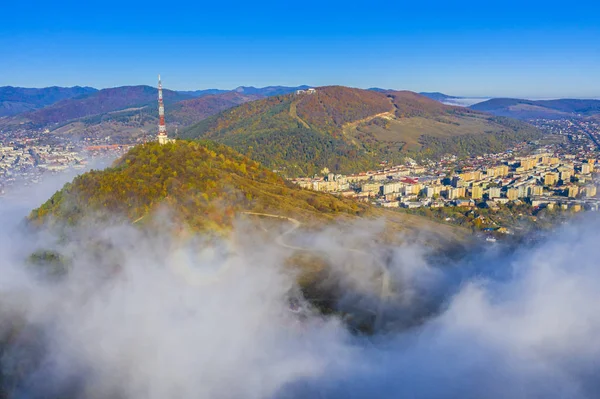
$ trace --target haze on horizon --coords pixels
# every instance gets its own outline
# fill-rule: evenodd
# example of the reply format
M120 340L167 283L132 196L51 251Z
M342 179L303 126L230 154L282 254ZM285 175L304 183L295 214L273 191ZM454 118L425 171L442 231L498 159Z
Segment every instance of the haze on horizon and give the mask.
M440 92L467 97L600 98L600 77L596 71L600 61L600 29L596 19L600 5L592 1L568 8L551 6L546 1L508 2L501 6L471 1L458 3L430 2L426 4L377 1L366 7L362 3L306 1L300 4L282 4L267 0L259 4L234 1L227 5L181 2L175 7L167 2L107 2L73 6L43 2L14 2L4 5L5 20L0 27L0 43L3 61L0 65L0 85L31 87L87 85L99 88L144 84L152 85L158 71L164 76L165 87L177 90L279 85L342 85L365 88L374 87Z

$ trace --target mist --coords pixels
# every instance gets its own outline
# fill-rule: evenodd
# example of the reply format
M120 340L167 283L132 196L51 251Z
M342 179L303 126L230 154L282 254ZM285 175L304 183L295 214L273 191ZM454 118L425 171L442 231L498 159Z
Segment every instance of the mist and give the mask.
M300 231L296 241L311 245L326 258L329 268L321 278L324 285L335 288L338 313L324 314L306 300L301 313L290 311L289 296L299 291L296 272L285 265L291 251L259 233L256 223L240 220L230 238L218 239L194 235L182 239L169 233L144 231L124 223L89 220L84 224L55 231L56 226L34 231L23 227L22 218L64 182L54 180L42 197L37 187L23 189L14 200L0 202L0 322L2 391L9 398L235 398L289 398L312 397L341 398L507 398L594 398L600 395L596 376L600 370L600 269L596 260L600 258L598 218L591 214L559 229L538 244L511 252L500 246L483 251L476 250L457 261L435 256L423 238L392 246L375 240L382 227L381 221L360 221L345 230L332 225L319 231ZM385 299L381 327L371 335L354 330L347 316L351 309L363 308L366 315L381 306L381 265L385 265L391 279L391 294ZM64 269L51 271L31 265L30 254L41 249L56 252L68 260ZM362 242L360 253L348 249Z

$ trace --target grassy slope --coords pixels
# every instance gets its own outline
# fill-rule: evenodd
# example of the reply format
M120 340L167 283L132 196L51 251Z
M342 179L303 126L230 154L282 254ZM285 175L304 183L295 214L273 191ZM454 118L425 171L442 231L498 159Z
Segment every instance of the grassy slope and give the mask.
M443 138L456 136L464 134L475 134L485 131L497 132L502 130L502 126L497 125L484 118L477 116L463 116L461 117L449 116L443 120L429 119L424 117L416 116L416 117L396 119L389 121L386 126L380 126L376 124L364 124L355 128L351 134L356 137L361 137L361 133L372 135L375 140L385 142L398 143L401 147L404 143L407 149L414 150L419 150L423 147L419 140L425 131L430 136Z

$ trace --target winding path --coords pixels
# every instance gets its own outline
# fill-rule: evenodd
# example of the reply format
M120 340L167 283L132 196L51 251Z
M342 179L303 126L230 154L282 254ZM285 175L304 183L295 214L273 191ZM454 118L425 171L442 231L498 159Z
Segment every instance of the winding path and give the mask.
M353 248L347 248L346 250L375 260L375 261L382 271L382 279L380 291L380 300L377 308L375 312L375 321L374 326L375 330L380 330L383 319L383 313L386 304L391 294L391 277L386 265L375 258L367 252ZM280 219L288 221L292 223L292 227L287 230L278 236L275 240L277 244L285 248L293 250L314 252L314 249L296 246L288 244L284 241L284 238L298 229L303 224L296 219L284 216L266 213L250 212L242 212L242 214L254 216L266 217Z

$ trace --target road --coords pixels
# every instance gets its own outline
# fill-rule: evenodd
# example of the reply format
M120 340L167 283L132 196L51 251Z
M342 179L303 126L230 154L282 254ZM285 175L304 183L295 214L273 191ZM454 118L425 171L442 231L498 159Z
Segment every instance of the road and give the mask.
M380 300L377 308L375 312L375 321L374 326L375 330L380 330L383 320L383 313L387 302L391 295L391 276L387 266L371 254L367 252L354 248L345 248L346 251L375 260L376 264L380 267L382 274L382 280L380 290ZM247 215L280 219L288 221L293 224L291 227L278 236L275 240L277 244L285 248L298 251L304 251L315 252L313 248L300 247L289 244L285 242L284 238L298 229L302 224L301 222L293 218L273 214L252 212L241 212L246 215Z

